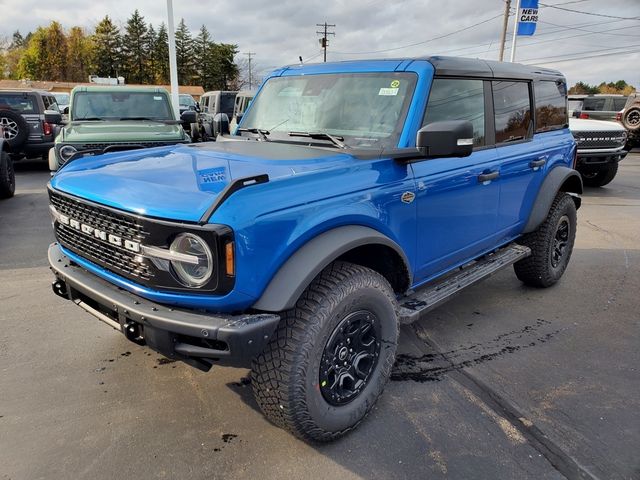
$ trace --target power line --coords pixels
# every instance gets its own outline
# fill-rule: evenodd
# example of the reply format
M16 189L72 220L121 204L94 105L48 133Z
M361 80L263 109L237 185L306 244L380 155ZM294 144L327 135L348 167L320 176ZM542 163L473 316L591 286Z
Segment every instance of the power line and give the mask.
M574 52L557 55L544 57L526 59L523 61L531 62L540 60L551 59L560 57L564 56L579 55L585 53L597 53L604 52L626 48L636 48L640 47L640 43L635 45L630 45L615 47L596 50L578 52Z
M536 65L545 65L559 63L563 63L581 60L593 58L604 57L609 57L613 53L601 53L599 54L589 55L571 58L559 60L554 60L546 62L545 61L539 62L541 61L536 61ZM624 55L628 55L638 53L640 53L640 48L635 50L624 51L618 52L613 52L614 54L619 56Z
M600 14L592 12L587 12L578 10L570 9L563 7L542 3L539 4L543 6L556 9L570 12L601 17L618 19L627 20L640 20L640 17L624 17L608 15L604 14Z
M636 37L640 37L640 35L628 34L620 34L610 33L606 31L595 31L582 28L578 27L564 27L565 29L582 31L587 32L598 34L610 35L615 36ZM546 24L558 27L562 27L562 25L555 24L550 22L542 21L539 20L538 23ZM611 29L614 30L619 30L629 28L638 28L636 25L628 27L624 27L617 29Z
M431 38L427 40L406 45L379 50L374 51L356 52L334 52L336 53L346 55L357 55L372 54L381 53L398 50L424 44L440 39L448 37L453 35L470 29L489 22L495 19L503 16L503 14L501 13L492 17L477 23L452 32L442 35Z

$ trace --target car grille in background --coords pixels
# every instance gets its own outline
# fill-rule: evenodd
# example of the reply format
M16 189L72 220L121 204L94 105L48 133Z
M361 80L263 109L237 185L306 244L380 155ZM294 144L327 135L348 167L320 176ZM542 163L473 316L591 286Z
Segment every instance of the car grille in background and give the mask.
M140 149L175 145L176 141L164 142L141 142L119 143L102 143L80 144L69 144L76 148L79 154L85 151L92 155L96 155L107 152L105 153ZM64 165L66 161L59 157L60 166ZM81 158L80 154L77 158Z
M573 132L573 134L579 149L615 148L620 147L626 143L626 136L625 132L589 131L584 132Z
M147 264L147 260L135 253L86 234L71 227L57 222L56 227L56 235L60 243L71 251L112 271L132 279L149 280L154 277L154 269ZM49 191L50 201L57 211L82 223L116 236L141 243L150 235L134 217L117 213L109 209L87 204L57 193Z

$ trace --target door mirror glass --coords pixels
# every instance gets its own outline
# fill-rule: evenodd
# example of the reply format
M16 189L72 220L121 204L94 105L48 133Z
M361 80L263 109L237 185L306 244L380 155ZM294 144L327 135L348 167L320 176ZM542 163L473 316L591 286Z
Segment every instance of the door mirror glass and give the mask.
M431 158L458 157L465 157L470 155L473 150L474 134L472 123L468 121L456 120L450 121L433 122L425 126L418 131L416 141L416 147L419 152L426 157Z

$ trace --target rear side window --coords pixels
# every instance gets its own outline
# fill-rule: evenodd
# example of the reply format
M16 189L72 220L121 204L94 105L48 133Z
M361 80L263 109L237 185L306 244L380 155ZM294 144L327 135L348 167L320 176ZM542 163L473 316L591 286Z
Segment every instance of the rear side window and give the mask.
M627 97L616 97L618 98L613 98L613 110L617 112L618 111L622 110L625 106L627 101Z
M583 100L583 111L605 111L606 98L588 97Z
M516 81L492 81L495 116L495 122L496 144L523 140L531 136L532 131L531 126L531 104L528 83Z
M433 82L425 115L423 125L440 121L459 120L466 120L472 122L474 134L474 146L485 146L485 117L483 80L470 79L452 79L436 78Z
M14 94L0 94L0 109L9 109L21 114L30 114L37 113L36 109L37 107L34 97L30 95Z
M534 88L536 107L535 113L536 119L536 133L564 128L564 126L568 124L566 94L566 86L563 82L545 81L539 81L534 83Z

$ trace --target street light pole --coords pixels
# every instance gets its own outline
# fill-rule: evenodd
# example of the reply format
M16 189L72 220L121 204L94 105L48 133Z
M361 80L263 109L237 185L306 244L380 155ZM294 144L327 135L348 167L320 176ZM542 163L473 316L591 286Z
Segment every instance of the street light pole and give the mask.
M516 0L516 5L515 9L514 22L513 33L511 53L510 60L512 64L515 61L516 45L518 22L520 15L520 0Z
M170 75L171 95L171 99L174 113L178 120L180 115L179 110L179 92L177 68L174 21L172 0L167 0L168 30L169 56Z

